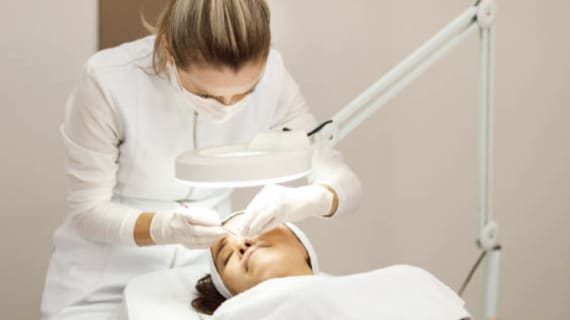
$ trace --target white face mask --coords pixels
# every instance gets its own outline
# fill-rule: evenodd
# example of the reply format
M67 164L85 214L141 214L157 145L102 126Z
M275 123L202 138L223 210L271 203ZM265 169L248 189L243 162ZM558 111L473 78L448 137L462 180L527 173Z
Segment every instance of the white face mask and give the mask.
M227 121L243 108L248 102L250 95L245 96L239 101L231 105L225 105L214 99L201 97L190 92L182 86L176 66L169 64L169 76L171 84L180 91L179 92L184 101L188 102L199 115L206 117L216 123L222 123Z

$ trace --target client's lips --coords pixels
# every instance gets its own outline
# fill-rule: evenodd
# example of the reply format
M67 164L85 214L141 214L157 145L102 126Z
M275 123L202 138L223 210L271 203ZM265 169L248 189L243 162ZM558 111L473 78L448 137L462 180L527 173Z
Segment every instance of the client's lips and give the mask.
M245 264L246 270L249 270L249 261L252 256L260 247L258 246L253 246L249 248L243 257L243 263Z

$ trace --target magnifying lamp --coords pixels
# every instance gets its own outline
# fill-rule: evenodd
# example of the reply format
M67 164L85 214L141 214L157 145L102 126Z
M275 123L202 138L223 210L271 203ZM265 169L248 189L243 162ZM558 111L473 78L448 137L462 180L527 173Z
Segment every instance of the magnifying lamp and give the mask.
M177 157L175 170L177 179L194 187L211 188L226 188L245 187L263 185L271 183L280 183L298 179L307 176L311 171L311 164L312 154L311 145L307 133L296 131L285 131L281 132L266 132L259 134L248 144L220 146L188 151Z
M333 146L385 105L449 51L478 30L480 43L479 118L479 141L478 145L479 181L478 193L480 221L477 243L487 257L487 272L485 276L484 309L484 319L495 319L497 310L500 250L498 243L498 224L493 220L492 205L492 118L494 67L493 55L496 6L494 0L477 0L468 9L333 116L331 120L325 122L310 134L318 134L318 140ZM311 147L306 133L294 132L275 132L258 135L251 143L244 145L225 146L185 152L176 159L176 178L197 187L243 187L290 181L307 175L311 169Z

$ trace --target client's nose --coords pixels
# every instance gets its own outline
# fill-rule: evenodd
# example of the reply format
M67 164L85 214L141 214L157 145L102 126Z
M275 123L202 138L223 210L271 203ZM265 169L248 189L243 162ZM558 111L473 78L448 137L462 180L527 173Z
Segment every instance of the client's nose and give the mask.
M248 249L249 248L253 245L253 241L249 239L247 239L240 243L239 251L240 255L246 254L245 253Z

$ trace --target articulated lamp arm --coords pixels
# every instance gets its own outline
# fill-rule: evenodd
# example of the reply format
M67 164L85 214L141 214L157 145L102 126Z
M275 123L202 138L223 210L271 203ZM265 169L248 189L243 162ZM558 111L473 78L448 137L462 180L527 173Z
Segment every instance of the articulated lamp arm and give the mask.
M480 222L479 234L477 243L487 256L486 281L484 295L484 319L496 319L498 294L500 251L498 240L498 225L493 221L492 204L492 120L494 67L494 27L496 8L494 0L479 0L420 47L333 116L331 120L324 123L315 131L319 138L332 146L336 144L379 110L436 62L469 36L479 29L480 41L480 51L479 120L478 163L479 185L478 191Z
M480 9L480 4L478 3L469 8L435 35L369 87L334 115L328 125L324 126L319 135L327 140L334 146L361 124L379 110L449 51L477 29L477 19Z

